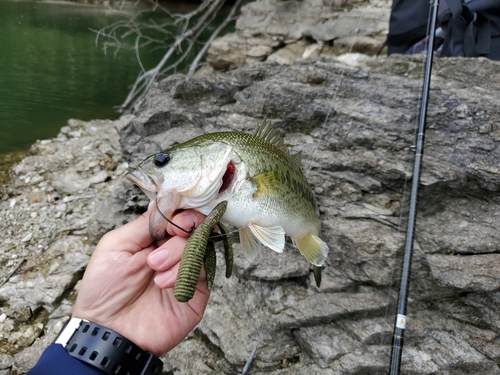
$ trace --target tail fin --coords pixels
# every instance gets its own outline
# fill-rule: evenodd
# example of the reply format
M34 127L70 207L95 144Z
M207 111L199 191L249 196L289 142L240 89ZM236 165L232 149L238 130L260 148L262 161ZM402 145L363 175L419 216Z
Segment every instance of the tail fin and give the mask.
M297 247L302 255L311 263L315 266L320 267L325 261L329 250L327 244L318 237L307 232L305 235L299 238L292 238L293 242Z

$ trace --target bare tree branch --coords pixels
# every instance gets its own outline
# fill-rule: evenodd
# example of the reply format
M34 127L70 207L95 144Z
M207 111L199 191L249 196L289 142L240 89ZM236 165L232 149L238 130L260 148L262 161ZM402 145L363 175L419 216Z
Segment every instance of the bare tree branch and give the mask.
M191 64L188 72L188 76L192 76L199 65L201 60L208 50L211 44L218 36L223 29L227 27L229 23L236 19L236 14L239 10L240 7L244 0L237 0L234 4L230 12L226 18L214 31L211 35L208 41L204 44L203 48L199 51L197 55Z
M132 108L141 100L142 100L153 84L160 73L163 67L167 62L175 51L180 46L182 42L191 37L196 35L204 25L209 17L224 3L224 0L208 0L212 3L210 8L203 14L195 25L190 29L179 35L160 61L155 67L145 72L138 77L135 82L125 101L121 104L121 109ZM141 91L136 89L141 86ZM143 80L145 84L141 84Z
M134 51L140 69L140 73L131 88L124 102L120 105L119 109L125 112L135 107L145 96L155 81L168 72L176 70L190 55L194 47L198 44L204 44L189 67L189 75L193 74L212 42L230 22L234 20L239 9L244 0L237 0L226 18L212 33L207 41L202 42L200 36L210 25L224 4L226 0L205 0L194 10L188 13L180 14L172 12L156 0L149 0L154 10L164 11L167 21L158 23L153 20L146 22L141 21L150 10L140 10L129 19L116 22L99 30L93 30L96 34L96 45L100 42L105 53L112 47L115 56L121 49ZM147 46L152 50L160 48L167 48L163 56L156 66L147 70L141 58L141 49ZM119 5L119 10L123 9L126 1L122 0ZM133 34L135 36L132 43L128 42ZM195 24L190 26L191 20L195 20ZM171 31L172 26L176 28L176 32ZM174 57L174 53L181 54Z

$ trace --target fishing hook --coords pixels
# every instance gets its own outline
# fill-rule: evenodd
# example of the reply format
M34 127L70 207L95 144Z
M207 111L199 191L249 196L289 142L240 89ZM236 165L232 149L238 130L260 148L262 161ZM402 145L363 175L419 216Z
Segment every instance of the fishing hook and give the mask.
M187 230L181 227L173 222L164 215L160 209L158 203L157 196L157 192L155 195L155 203L157 210L161 217L165 219L168 223L188 234L191 234L195 228L195 223L193 223L193 224L189 230Z

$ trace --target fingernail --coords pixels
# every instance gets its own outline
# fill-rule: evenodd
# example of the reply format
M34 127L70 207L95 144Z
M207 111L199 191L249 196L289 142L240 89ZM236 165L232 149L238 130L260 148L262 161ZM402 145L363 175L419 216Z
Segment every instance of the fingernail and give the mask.
M179 223L178 225L182 227L185 231L189 231L192 227L196 225L196 218L194 215L190 214L186 215L183 215L179 217Z
M150 265L156 267L160 267L169 257L169 251L168 251L164 249L159 249L155 251L153 251L149 256L149 260L148 258Z
M160 273L154 278L155 283L160 287L164 285L172 278L173 272L174 271L169 270L168 271Z

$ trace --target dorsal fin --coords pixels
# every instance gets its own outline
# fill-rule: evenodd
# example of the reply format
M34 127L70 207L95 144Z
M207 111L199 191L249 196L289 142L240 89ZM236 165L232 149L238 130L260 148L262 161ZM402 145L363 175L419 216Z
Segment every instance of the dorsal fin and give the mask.
M260 138L265 140L271 143L282 150L284 152L288 154L288 150L285 144L281 135L279 134L271 123L271 122L266 119L264 119L261 124L258 125L253 135Z
M296 165L300 168L302 167L302 151L297 152L297 153L290 156L293 163Z

